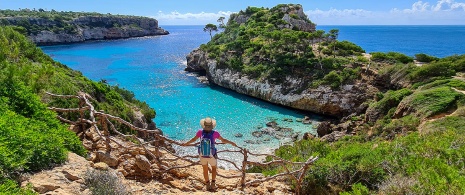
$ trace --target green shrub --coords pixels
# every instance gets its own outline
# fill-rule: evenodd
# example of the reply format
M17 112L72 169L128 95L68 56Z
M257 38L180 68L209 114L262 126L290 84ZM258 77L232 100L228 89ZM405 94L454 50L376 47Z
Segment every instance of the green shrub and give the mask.
M362 184L361 183L357 183L353 185L352 185L351 189L353 190L349 192L343 192L339 194L341 195L369 195L370 193L369 189Z
M426 54L421 53L419 54L415 54L415 59L420 62L424 62L428 63L430 62L439 60L439 58L432 56L430 56Z
M405 64L413 62L413 58L401 53L395 52L388 52L387 55L388 56L391 58L396 60L397 61Z
M441 80L436 80L430 83L422 85L419 89L422 90L430 89L435 87L446 86L455 88L461 90L465 90L465 82L461 80L457 79L443 79Z
M20 83L12 81L12 83L0 86L0 95L1 99L0 104L0 129L3 129L0 133L0 148L2 155L0 162L0 170L2 170L3 177L8 177L24 171L35 171L50 167L54 164L61 163L66 161L67 151L72 151L81 155L85 155L85 150L77 136L58 121L54 112L47 110L45 105L41 103L37 95L33 94L29 89Z
M381 62L385 61L389 59L387 55L385 53L379 52L374 52L370 53L371 55L371 60L375 62Z
M449 116L444 118L438 119L432 122L426 123L422 130L423 135L424 134L429 134L435 132L444 132L448 130L458 131L456 132L462 133L464 132L465 122L465 117L463 116Z
M444 77L446 78L455 75L455 71L449 62L434 62L433 63L427 64L417 68L410 74L410 77L414 80L421 81L427 79L431 77Z
M415 175L413 176L405 176L401 173L390 177L381 184L379 188L379 194L414 194L415 190L414 189L417 184L418 186L418 179Z
M356 183L360 183L374 190L376 184L384 180L386 176L386 172L383 167L385 166L386 161L383 157L386 151L385 151L384 147L373 150L373 143L365 143L361 144L356 141L350 140L344 140L346 141L339 142L331 148L331 152L325 156L321 156L305 177L303 187L306 194L336 193L340 190L345 191L350 189L350 187ZM332 190L326 186L331 185ZM314 192L316 188L318 191Z
M18 195L33 195L37 194L36 192L32 190L32 186L29 186L29 185L25 188L20 188L18 184L14 181L13 180L1 179L0 177L0 194L3 195L9 195L13 194Z
M359 46L351 42L345 41L337 41L328 45L328 48L335 48L337 57L338 56L342 56L359 55L362 53L365 53L365 50L364 50Z
M367 119L372 122L373 122L378 119L384 115L386 115L389 110L398 106L398 105L402 100L405 97L413 93L410 90L405 88L400 90L394 91L389 90L384 94L379 95L380 100L376 102L370 104L367 110L367 114L368 112L370 116L371 117L371 113L379 113L380 115L374 118L369 118Z
M453 67L455 71L460 72L461 72L465 71L465 58L462 59L457 61L452 64L452 68Z
M455 71L460 72L461 72L465 71L465 55L454 55L452 56L446 57L440 60L441 62L445 62L450 63L452 67L453 67Z
M392 162L391 170L410 178L414 178L416 185L406 187L409 191L413 190L417 194L426 194L434 191L439 194L463 194L465 191L465 180L462 169L465 165L462 159L465 151L465 146L463 143L464 138L463 118L459 119L457 118L446 117L440 121L433 121L433 127L437 127L442 126L442 130L428 131L430 130L422 131L422 137L417 133L413 133L403 138L397 140L392 143L392 151L391 155L387 156Z
M343 78L335 71L331 71L331 72L324 76L323 80L323 84L325 84L331 86L331 88L335 89L339 87L342 83L343 82Z
M393 63L400 62L406 64L412 62L413 62L413 58L397 52L390 52L386 53L380 52L371 52L373 53L369 53L372 55L371 60L377 62L382 62Z
M377 133L386 138L391 139L400 134L405 134L409 132L416 131L418 126L420 123L420 119L416 117L411 115L407 115L407 116L397 119L389 120L389 123L382 125L378 131Z
M465 96L461 93L457 92L449 87L443 86L445 87L439 87L425 90L421 90L414 93L408 97L403 100L408 105L415 110L415 115L419 117L424 118L443 112L446 112L447 110L457 106L457 102Z

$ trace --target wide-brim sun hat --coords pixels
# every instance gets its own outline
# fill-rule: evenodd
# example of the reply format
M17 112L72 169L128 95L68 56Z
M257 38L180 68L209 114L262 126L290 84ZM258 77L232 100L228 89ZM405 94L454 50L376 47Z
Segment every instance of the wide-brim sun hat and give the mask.
M205 130L211 130L215 128L216 126L216 120L209 117L207 117L205 118L200 120L200 123L201 127Z

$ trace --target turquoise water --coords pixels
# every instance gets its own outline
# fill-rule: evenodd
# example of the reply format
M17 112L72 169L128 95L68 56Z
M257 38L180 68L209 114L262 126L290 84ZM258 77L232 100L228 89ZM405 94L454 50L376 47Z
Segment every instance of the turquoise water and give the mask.
M107 41L96 41L78 44L42 47L44 51L55 59L84 74L93 80L106 79L111 85L118 85L134 92L137 98L146 102L155 109L157 114L155 120L157 127L161 128L168 137L178 140L186 140L192 138L200 127L199 120L208 116L217 119L217 129L222 136L235 142L239 145L249 148L256 152L268 152L279 145L289 141L289 139L272 139L265 141L266 137L256 138L250 134L259 127L264 127L269 120L276 120L280 126L292 128L301 135L305 132L316 133L311 125L305 125L294 120L309 115L314 121L319 121L322 117L302 113L239 94L232 91L215 86L200 83L194 75L185 72L186 62L186 55L201 44L208 42L210 36L198 26L173 27L165 28L172 33L167 36L150 37ZM262 144L247 144L245 140L261 140ZM295 122L283 122L283 118L292 118ZM234 137L238 133L244 134L242 138Z

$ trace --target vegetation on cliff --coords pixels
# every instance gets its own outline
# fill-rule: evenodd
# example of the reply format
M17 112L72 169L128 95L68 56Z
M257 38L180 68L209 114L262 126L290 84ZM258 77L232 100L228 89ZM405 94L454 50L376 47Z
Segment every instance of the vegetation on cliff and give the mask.
M277 150L276 154L286 159L297 161L301 161L313 155L321 157L307 174L305 180L305 190L307 194L320 194L346 192L346 194L427 194L433 192L441 194L463 194L465 190L463 153L465 152L464 138L465 112L465 84L464 73L465 55L447 57L442 59L426 56L425 59L434 59L429 63L418 66L413 64L413 60L399 54L390 53L378 53L372 56L372 62L379 59L379 63L372 63L372 71L376 72L379 77L389 78L390 84L384 85L380 88L388 87L385 91L378 94L375 99L366 102L369 106L365 113L341 120L340 123L358 124L349 126L345 131L355 132L355 136L348 135L331 144L318 139L312 140L303 140L291 146L284 146ZM272 169L260 170L267 174L273 174L283 170Z
M40 170L65 161L68 150L84 156L85 152L81 143L74 133L70 131L56 119L56 114L45 107L49 106L69 108L78 107L77 100L51 99L44 92L51 92L57 94L77 94L80 90L96 98L91 102L96 108L129 121L134 121L134 110L140 110L149 122L155 117L155 111L146 104L135 99L132 92L101 82L95 82L88 79L79 72L70 69L64 65L54 61L23 35L16 31L11 27L0 27L0 154L0 173L1 189L16 191L14 184L8 179L15 179L21 173ZM76 118L73 114L65 117Z
M314 164L306 176L304 190L306 194L330 194L344 192L343 194L428 194L432 192L440 194L463 194L465 190L464 168L463 156L465 149L463 142L465 138L465 83L463 66L465 61L465 55L442 58L420 66L400 63L392 64L388 62L379 64L378 72L390 75L403 75L408 82L407 88L394 89L397 85L392 85L393 89L379 94L374 100L370 100L366 113L350 117L351 122L360 121L359 125L350 127L347 132L355 132L354 136L348 135L335 142L329 143L320 139L304 140L297 142L292 146L284 146L275 151L276 155L292 161L302 161L311 156L320 156L319 160ZM253 168L249 171L254 172L258 171L267 174L275 174L281 171L287 171L271 167L266 170ZM341 123L348 122L341 119Z
M328 33L314 29L315 25L311 22L303 12L303 8L299 5L290 5L282 4L270 9L264 8L249 7L245 10L231 16L223 32L216 34L211 41L200 46L201 50L208 52L209 58L217 61L219 67L232 69L244 73L250 77L279 83L287 75L293 75L304 79L309 83L331 83L334 87L338 87L331 81L338 80L339 84L352 82L358 71L357 69L349 70L343 65L355 60L340 56L359 55L365 51L355 44L345 41L337 41L338 30L333 30ZM328 73L332 74L325 78L325 77Z

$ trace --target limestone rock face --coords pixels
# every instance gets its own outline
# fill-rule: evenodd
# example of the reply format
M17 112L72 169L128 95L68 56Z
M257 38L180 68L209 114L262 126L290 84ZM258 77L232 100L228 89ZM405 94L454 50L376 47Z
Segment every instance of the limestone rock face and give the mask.
M305 20L307 17L303 10L303 8L299 5L295 5L297 6L290 6L280 7L281 11L285 13L284 17L282 19L288 23L289 24L281 25L280 24L281 28L287 28L291 29L296 28L302 31L311 32L315 31L316 27L316 25L312 23L307 20Z
M339 90L334 90L327 86L320 86L316 88L308 88L302 91L297 91L306 86L301 78L294 78L288 75L281 84L275 84L267 80L259 80L251 79L246 75L230 69L219 68L215 60L209 60L205 57L207 54L200 50L196 50L187 55L188 69L195 70L205 69L209 81L220 86L231 89L237 92L265 100L266 101L297 109L314 112L315 113L339 117L347 116L353 113L363 113L367 106L363 104L368 98L372 98L377 90L375 87L364 83L359 83L351 85L343 85Z
M206 69L208 61L208 57L205 52L203 52L199 49L197 49L188 54L187 59L187 66L185 70L187 71L194 72L204 71Z
M68 153L68 160L63 166L56 167L52 170L43 171L32 176L27 178L21 185L25 186L29 183L33 185L33 189L37 192L41 194L49 194L53 195L57 194L90 194L85 192L84 180L83 175L84 177L85 172L90 166L90 162L83 158L73 153Z
M29 34L30 39L38 45L44 45L68 43L81 42L88 40L117 39L124 38L148 36L169 34L169 32L159 27L156 19L141 17L130 17L114 16L108 15L110 16L83 16L66 22L70 25L73 26L76 30L69 32L62 31L56 32L45 30L33 34ZM39 18L11 17L7 18L4 18L10 25L16 25L27 20L30 25L44 26L49 27L58 25L57 21L51 19Z
M305 14L302 6L298 4L294 5L284 5L278 9L280 12L284 13L284 15L282 19L288 23L286 24L278 25L281 29L285 28L292 29L297 28L297 29L302 31L311 32L315 31L316 27L316 25L308 20L308 18L306 14ZM238 13L240 14L235 14L231 15L230 21L234 21L238 24L245 24L247 21L251 16L244 13Z

